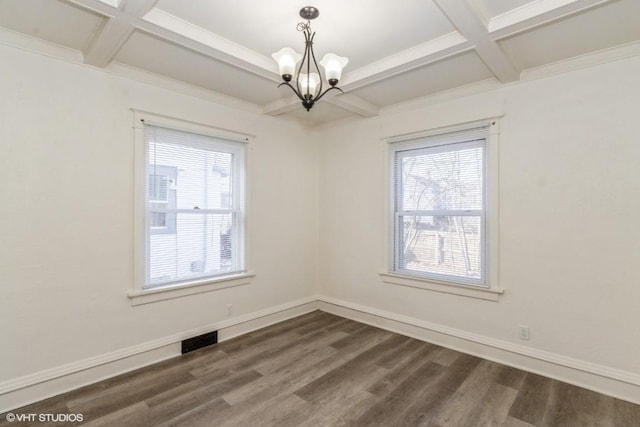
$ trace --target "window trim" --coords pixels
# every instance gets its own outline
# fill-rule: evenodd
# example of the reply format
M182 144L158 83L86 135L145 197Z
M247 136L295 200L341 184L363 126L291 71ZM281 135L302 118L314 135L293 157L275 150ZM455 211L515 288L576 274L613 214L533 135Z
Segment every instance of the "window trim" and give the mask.
M419 132L390 137L383 140L386 144L386 169L387 205L386 209L387 225L386 245L387 251L385 271L380 272L381 280L386 283L494 301L498 301L504 290L500 288L499 277L499 140L501 130L500 116L461 124L435 128ZM487 133L485 153L486 159L485 190L485 227L486 239L484 249L487 258L485 275L486 279L486 286L466 284L443 280L436 277L427 277L404 270L395 270L396 261L395 244L395 176L395 153L399 147L406 149L428 145L435 146L453 142L452 138L457 133L471 131L481 127L487 127ZM424 138L432 139L425 143Z
M207 125L179 119L139 110L132 109L134 121L134 173L133 226L134 237L133 254L133 286L127 294L133 306L241 285L249 284L254 276L251 270L250 241L250 194L249 190L250 175L250 141L254 136L222 129ZM244 176L240 177L244 188L244 208L243 223L244 239L239 245L244 257L244 271L194 279L159 287L145 287L146 281L146 208L146 182L147 178L144 131L144 124L152 125L239 142L246 144L244 152Z

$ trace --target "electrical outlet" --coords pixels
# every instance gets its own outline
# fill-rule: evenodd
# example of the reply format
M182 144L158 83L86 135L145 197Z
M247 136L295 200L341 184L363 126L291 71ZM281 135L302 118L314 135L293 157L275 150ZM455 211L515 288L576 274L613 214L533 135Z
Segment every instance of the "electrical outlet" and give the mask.
M231 304L227 304L227 310L226 315L227 317L231 317L233 314L233 305Z
M518 328L518 337L523 340L529 340L530 336L530 331L528 326L524 325L519 325Z

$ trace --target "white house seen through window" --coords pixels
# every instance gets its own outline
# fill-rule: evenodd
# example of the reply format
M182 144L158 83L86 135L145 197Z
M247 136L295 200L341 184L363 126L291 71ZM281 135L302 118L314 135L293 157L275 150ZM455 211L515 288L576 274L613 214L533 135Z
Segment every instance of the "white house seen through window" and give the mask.
M144 131L146 170L146 212L145 289L176 285L214 277L221 277L244 271L244 143L145 124Z

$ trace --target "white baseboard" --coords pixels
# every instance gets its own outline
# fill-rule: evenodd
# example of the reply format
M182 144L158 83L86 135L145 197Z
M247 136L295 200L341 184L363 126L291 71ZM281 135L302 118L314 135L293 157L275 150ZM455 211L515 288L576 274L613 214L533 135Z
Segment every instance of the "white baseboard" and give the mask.
M319 309L330 313L487 359L552 378L635 403L640 405L640 374L617 369L528 347L402 315L325 296L313 296L169 336L98 356L81 360L0 383L0 413L13 409L173 357L180 355L180 342L185 339L215 330L219 330L219 340L224 341L260 328Z
M410 317L329 297L318 296L318 308L324 311L404 335L517 368L545 376L634 403L640 405L640 374L613 368L533 348Z
M181 340L217 330L219 342L291 318L313 311L317 309L317 297L313 296L211 324L112 352L81 360L6 381L0 382L0 413L38 401L157 362L181 355Z

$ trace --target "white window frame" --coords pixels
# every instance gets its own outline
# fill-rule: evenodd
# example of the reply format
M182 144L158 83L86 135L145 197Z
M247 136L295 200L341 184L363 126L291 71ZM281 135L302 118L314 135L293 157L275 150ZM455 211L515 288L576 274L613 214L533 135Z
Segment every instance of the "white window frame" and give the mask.
M499 155L500 119L496 117L479 121L429 130L417 133L389 138L385 140L387 147L388 226L387 245L388 250L387 261L387 269L381 273L382 280L386 283L417 288L494 301L498 301L503 291L499 284ZM473 284L464 284L437 274L423 274L406 270L396 269L397 261L395 248L396 236L395 152L411 149L427 148L464 141L455 136L481 128L486 128L485 157L486 155L484 183L485 208L483 214L485 237L482 247L486 260L483 283Z
M254 276L250 269L249 237L250 233L248 217L249 207L249 151L250 135L237 133L201 124L133 109L134 123L134 225L134 273L133 288L127 293L132 305L139 305L237 286L249 284ZM243 237L239 242L239 252L244 259L244 271L230 274L204 277L199 279L174 282L159 287L145 287L147 280L146 273L147 233L147 164L144 130L146 124L244 143L244 175L236 177L236 182L242 189L243 206L241 218L243 231Z

